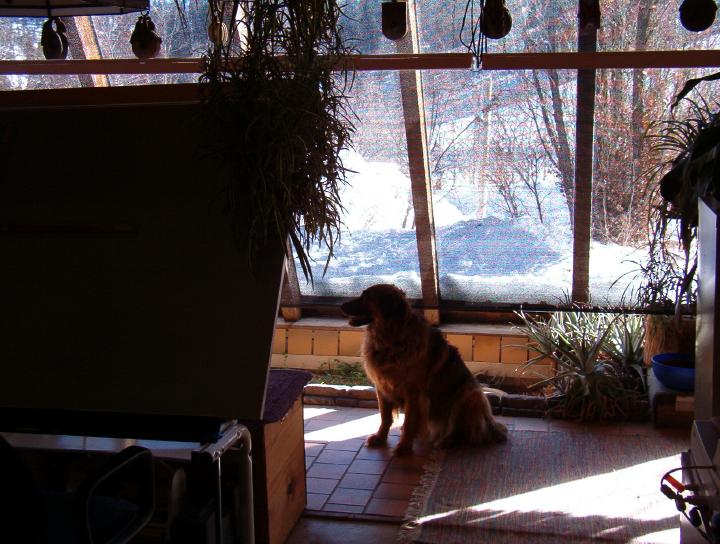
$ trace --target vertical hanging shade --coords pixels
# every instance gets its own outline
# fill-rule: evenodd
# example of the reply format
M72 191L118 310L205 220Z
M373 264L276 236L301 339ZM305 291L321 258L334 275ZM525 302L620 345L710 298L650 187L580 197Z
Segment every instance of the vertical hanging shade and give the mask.
M150 0L24 0L0 0L0 17L48 17L102 15L114 15L149 10Z

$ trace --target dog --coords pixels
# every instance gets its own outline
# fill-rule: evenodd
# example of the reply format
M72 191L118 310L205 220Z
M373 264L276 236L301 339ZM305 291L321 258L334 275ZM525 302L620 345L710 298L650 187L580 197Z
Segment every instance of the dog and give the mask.
M506 440L507 428L493 418L491 407L480 385L469 371L456 347L448 344L438 329L433 327L423 316L413 311L403 291L394 285L378 284L364 290L360 297L344 303L341 307L351 326L367 326L362 348L366 373L375 386L381 420L379 430L367 439L368 447L379 447L387 444L388 433L393 421L393 411L403 408L405 418L399 442L393 452L397 455L407 455L412 453L415 438L424 437L433 445L443 448L465 445L482 445Z

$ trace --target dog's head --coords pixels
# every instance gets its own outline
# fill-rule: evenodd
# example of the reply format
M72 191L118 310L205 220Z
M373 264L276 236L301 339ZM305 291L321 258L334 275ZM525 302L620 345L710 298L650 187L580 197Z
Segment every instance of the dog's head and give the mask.
M377 284L363 291L360 297L344 303L341 307L342 311L350 317L349 322L350 326L360 326L378 321L398 321L405 320L410 310L405 293L396 286L389 284Z

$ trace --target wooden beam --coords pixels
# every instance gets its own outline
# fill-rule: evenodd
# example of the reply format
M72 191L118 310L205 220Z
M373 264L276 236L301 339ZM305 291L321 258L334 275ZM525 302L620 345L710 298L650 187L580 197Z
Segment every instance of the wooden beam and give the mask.
M74 60L87 60L85 53L74 17L69 17L64 21L66 29L66 35L68 42L68 47L70 55ZM93 75L87 74L77 74L81 87L95 87L94 82Z
M482 70L493 71L497 70L580 69L679 68L706 68L720 67L720 50L690 50L686 51L589 52L484 54ZM25 74L29 75L48 74L137 74L202 73L202 60L194 58L164 58L147 60L131 59L51 60L0 61L0 75ZM347 68L361 71L451 69L469 69L472 65L472 55L465 53L420 54L418 53L386 55L352 55L344 61Z
M439 324L439 276L436 249L430 176L425 123L422 76L419 70L400 70L399 75L402 105L406 136L418 255L419 259L422 299L425 317L433 324ZM405 55L416 54L419 50L415 9L415 1L408 1L408 34L396 43L398 53Z
M547 69L618 69L641 68L671 68L716 67L720 66L720 50L689 50L685 51L634 51L612 52L582 52L493 54L487 53L483 55L482 70L524 70Z
M594 146L594 119L596 84L596 69L583 69L577 71L576 106L575 185L573 219L573 264L571 301L579 303L588 303L590 295L589 275L590 271L590 249L592 218L593 154ZM578 49L586 54L597 49L597 25L578 19ZM581 14L583 3L588 10L596 0L579 0Z
M68 18L65 22L69 32L77 36L81 51L71 50L74 59L98 60L102 57L100 48L92 21L89 16L75 16L77 17ZM101 87L109 87L109 77L105 74L90 74L92 78L92 86Z
M196 103L200 102L199 88L197 84L175 84L173 85L156 85L78 88L54 89L42 89L19 91L0 91L0 110L6 108L60 107L77 106L112 105L128 105L170 103L177 104Z
M282 286L280 310L281 314L285 321L292 322L298 321L302 317L301 300L301 292L296 268L294 258L286 256L285 263L285 272ZM288 240L287 247L288 255L292 255L290 244Z

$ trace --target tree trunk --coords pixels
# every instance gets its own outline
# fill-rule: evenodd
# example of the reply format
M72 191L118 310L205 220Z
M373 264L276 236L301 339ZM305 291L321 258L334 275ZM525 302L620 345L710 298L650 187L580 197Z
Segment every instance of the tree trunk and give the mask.
M550 96L548 105L548 97L535 70L532 74L532 81L538 98L543 124L551 144L551 149L546 148L546 152L552 151L554 157L548 153L550 161L556 166L560 179L561 188L565 197L571 217L574 209L574 164L572 152L569 143L564 118L564 107L562 97L559 90L559 77L556 70L548 70L548 79L550 83Z

